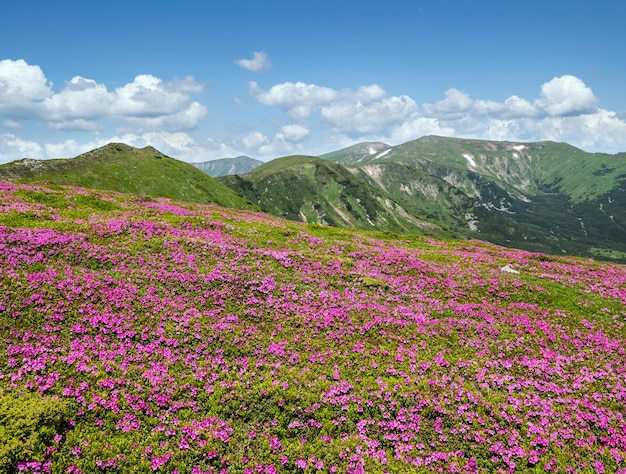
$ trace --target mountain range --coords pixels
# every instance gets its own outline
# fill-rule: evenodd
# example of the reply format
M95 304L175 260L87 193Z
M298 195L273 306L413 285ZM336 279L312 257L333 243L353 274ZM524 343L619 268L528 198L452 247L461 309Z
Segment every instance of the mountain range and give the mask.
M398 220L376 221L379 212L369 215L361 196L370 196L395 216L414 223L422 230L445 236L486 240L500 245L555 254L567 254L626 262L626 153L615 154L589 153L567 144L551 142L523 143L428 136L396 146L378 142L362 143L317 157L314 177L308 170L313 160L309 157L294 157L277 159L242 176L225 176L219 180L261 207L264 211L292 219L331 225L349 225L359 228L375 227L397 232ZM349 212L350 219L338 219L318 197L325 192L336 208L343 200L362 199ZM322 160L339 165L330 173L321 173ZM318 203L318 213L310 212ZM410 231L410 225L405 225L403 230Z
M245 174L251 171L257 167L263 164L263 162L247 156L240 156L233 158L225 158L202 162L189 163L212 177L219 177L229 175Z
M189 164L168 157L151 147L138 149L122 144L111 144L75 158L43 161L25 159L0 166L0 180L27 182L42 181L166 197L190 202L211 202L230 207L259 210L292 220L331 226L381 230L399 234L410 233L440 237L484 240L505 246L553 254L563 254L626 262L626 154L588 153L565 143L545 142L525 143L426 136L397 146L376 142L362 143L319 156L292 156L278 158L263 164L248 157L241 157Z

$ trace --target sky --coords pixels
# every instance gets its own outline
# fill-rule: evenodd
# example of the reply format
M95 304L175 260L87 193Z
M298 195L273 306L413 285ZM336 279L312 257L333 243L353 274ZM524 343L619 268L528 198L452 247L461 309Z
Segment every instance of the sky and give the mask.
M380 141L394 146L427 135L527 142L547 140L566 142L590 152L626 152L626 27L626 3L620 0L566 1L388 0L381 2L342 0L306 2L276 0L84 1L3 1L0 34L0 164L25 157L41 159L71 157L114 141L141 147L149 145L188 163L244 155L263 160L294 154L319 155L365 141Z

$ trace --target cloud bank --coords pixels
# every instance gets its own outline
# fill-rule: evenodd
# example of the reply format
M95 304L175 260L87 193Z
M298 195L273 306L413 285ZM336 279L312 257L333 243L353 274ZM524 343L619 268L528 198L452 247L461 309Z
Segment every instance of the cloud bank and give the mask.
M289 154L321 154L361 141L382 141L394 145L429 134L470 138L517 141L565 141L588 151L626 152L626 116L600 107L592 90L581 79L571 75L555 77L538 86L536 97L526 98L512 95L502 102L476 97L456 87L445 90L438 101L423 103L408 95L390 95L378 84L341 89L301 81L276 83L265 88L252 81L246 85L253 104L237 99L240 123L233 124L224 136L216 136L200 126L209 109L196 98L204 91L204 85L191 76L167 82L151 74L138 75L132 81L112 89L94 79L75 75L59 88L54 86L39 66L20 60L0 60L0 163L24 157L45 158L73 156L112 141L122 141L135 146L151 145L170 155L186 161L197 161L244 154L263 159ZM268 68L271 62L265 53L257 52L252 59L236 61L242 68L255 72ZM253 105L275 115L271 119L250 121L246 112Z
M139 75L131 82L110 91L106 86L91 79L78 76L71 78L59 92L54 92L51 83L45 76L40 67L27 64L24 60L2 60L0 64L0 117L15 124L27 120L42 122L57 130L96 130L102 128L104 119L118 119L134 130L149 130L164 129L170 130L192 130L207 113L207 109L201 104L192 100L192 96L202 91L203 87L191 77L166 83L157 77L147 74Z
M555 140L568 142L586 149L611 151L626 150L626 122L614 112L600 108L592 90L579 78L569 75L554 78L540 86L539 96L531 101L514 95L501 102L475 98L465 92L455 88L446 90L442 99L433 103L419 104L408 95L390 96L377 84L355 89L336 90L314 84L285 82L264 90L255 81L249 84L250 93L259 103L280 108L288 119L302 124L316 119L329 128L337 139L349 140L380 140L395 144L430 134L499 140L524 141Z

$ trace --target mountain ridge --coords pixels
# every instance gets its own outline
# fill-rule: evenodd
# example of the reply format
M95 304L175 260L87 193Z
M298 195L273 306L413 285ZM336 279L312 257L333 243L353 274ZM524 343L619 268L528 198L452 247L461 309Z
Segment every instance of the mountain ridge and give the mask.
M229 207L244 209L259 209L211 177L187 163L172 158L149 146L140 149L121 143L113 142L72 158L61 158L49 160L40 160L24 159L0 165L0 180L22 182L47 181L59 184L74 185L91 188L166 197L190 202L207 203L214 203Z
M263 164L263 162L244 155L231 158L223 158L201 162L192 162L191 165L199 169L214 178L228 175L243 174L247 173L259 166Z
M536 142L499 141L426 136L393 147L379 142L365 142L319 156L342 166L390 201L398 204L403 211L421 220L429 221L453 236L486 240L501 245L556 254L568 254L609 259L626 262L626 158L626 154L589 153L566 143L546 141ZM272 169L279 174L281 161L272 160L266 164L266 170ZM266 212L280 215L281 209L264 208ZM254 202L258 202L249 187L247 197ZM270 182L266 192L275 193ZM295 193L301 192L294 184ZM245 177L254 177L254 171Z
M212 178L193 165L168 157L152 147L139 149L115 142L70 159L40 160L25 159L0 166L0 179L22 182L44 181L172 198L190 202L213 202L227 207L250 208L293 220L332 226L469 239L479 239L505 246L546 253L590 257L626 263L626 153L608 154L586 152L566 143L497 141L428 136L393 146L380 142L364 142L316 157L299 155L277 158L256 167L247 173Z
M444 231L436 223L422 219L409 213L383 193L370 186L341 165L313 156L293 155L272 160L243 175L220 177L218 180L260 207L265 212L292 220L317 223L325 225L370 229L380 228L396 232L424 232L443 235Z

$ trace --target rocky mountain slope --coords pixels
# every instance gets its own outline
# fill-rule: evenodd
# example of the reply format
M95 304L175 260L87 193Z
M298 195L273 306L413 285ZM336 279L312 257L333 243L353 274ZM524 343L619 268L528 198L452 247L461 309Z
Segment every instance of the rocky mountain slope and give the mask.
M44 181L172 198L192 202L211 202L230 207L260 209L271 214L293 220L332 226L483 240L510 247L554 254L584 256L626 263L626 153L615 154L589 153L564 143L545 142L525 143L460 139L429 136L395 146L377 142L366 142L317 157L297 156L278 158L242 174L212 178L192 165L171 158L150 147L140 149L113 143L75 158L43 161L26 159L0 166L0 179L21 182ZM229 172L235 171L233 161L229 161Z
M612 155L585 152L568 144L551 142L523 143L460 139L430 136L395 146L378 143L363 143L320 156L339 165L370 186L369 192L386 202L392 202L413 218L430 222L454 236L482 239L507 246L557 254L567 254L626 261L626 153ZM351 223L325 220L321 216L289 214L277 203L268 207L256 193L260 192L276 199L277 194L305 192L281 175L280 160L271 168L275 176L266 175L264 189L248 187L247 197L268 212L296 219L344 226ZM243 193L242 186L234 186L232 179L221 181ZM325 184L312 182L310 188L315 189ZM256 179L253 172L240 179ZM342 195L350 195L350 190L342 186ZM299 173L292 166L290 172L293 177Z
M444 234L444 230L431 220L424 220L407 211L400 205L394 201L383 191L377 189L342 166L316 157L304 156L291 156L274 160L257 168L248 174L237 176L224 176L218 180L259 206L265 212L292 220L333 226L366 229L379 229L396 232Z

